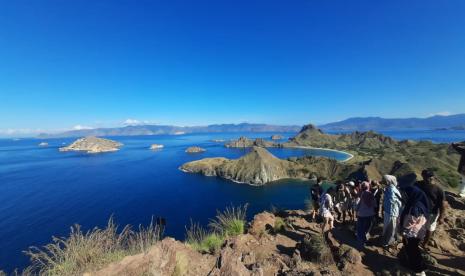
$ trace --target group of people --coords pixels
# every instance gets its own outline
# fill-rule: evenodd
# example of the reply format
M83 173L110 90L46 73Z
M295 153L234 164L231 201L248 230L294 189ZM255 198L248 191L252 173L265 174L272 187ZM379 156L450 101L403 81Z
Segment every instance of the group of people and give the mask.
M425 168L422 172L422 180L412 185L399 186L396 176L390 175L384 175L381 183L374 181L359 181L337 182L335 186L329 188L325 191L322 186L324 180L320 178L311 186L310 193L313 205L311 217L314 221L319 214L322 220L321 226L323 233L333 229L335 220L345 223L354 222L357 241L360 248L364 248L371 230L379 223L383 222L383 230L381 240L382 245L387 251L401 241L404 245L405 255L409 265L413 271L419 275L423 275L426 268L420 249L428 250L428 244L433 233L443 221L445 210L445 193L435 182L434 170ZM462 184L459 192L461 197L465 197L465 144L451 144L462 155L458 171L462 176Z

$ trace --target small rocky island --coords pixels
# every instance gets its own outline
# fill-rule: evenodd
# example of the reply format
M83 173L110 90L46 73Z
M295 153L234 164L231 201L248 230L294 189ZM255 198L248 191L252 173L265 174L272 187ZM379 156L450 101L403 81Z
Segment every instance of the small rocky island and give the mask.
M283 139L283 136L279 135L272 135L271 138L273 140L279 140Z
M49 144L46 142L41 142L41 144L40 142L38 146L41 147L47 147Z
M164 148L164 145L158 144L152 144L150 147L151 150L156 150Z
M92 137L87 137L81 138L75 141L70 145L65 147L61 147L59 150L63 152L70 151L84 151L88 153L95 153L110 152L117 151L123 144L112 140L101 138L90 136Z
M265 147L277 147L281 145L268 141L267 141L261 138L257 138L254 140L250 139L246 137L242 136L237 140L233 140L225 144L225 147L230 148L249 148L254 146Z
M203 148L197 146L193 146L188 148L184 151L187 153L199 153L207 151Z

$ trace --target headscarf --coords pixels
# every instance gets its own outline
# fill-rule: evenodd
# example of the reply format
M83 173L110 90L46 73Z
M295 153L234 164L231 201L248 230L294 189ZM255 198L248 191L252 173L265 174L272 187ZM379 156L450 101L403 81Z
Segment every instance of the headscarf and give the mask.
M391 175L384 175L383 177L387 184L388 185L398 186L397 185L397 180L395 176Z

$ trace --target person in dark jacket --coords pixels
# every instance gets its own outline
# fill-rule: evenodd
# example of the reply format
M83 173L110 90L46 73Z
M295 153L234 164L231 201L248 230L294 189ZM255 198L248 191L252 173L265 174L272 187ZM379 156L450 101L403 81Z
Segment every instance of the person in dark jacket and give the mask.
M461 174L462 178L459 194L461 197L465 197L465 141L458 143L452 143L452 146L461 156L460 162L458 168L458 172Z
M427 231L426 227L427 219L430 214L430 201L426 194L421 189L415 185L411 185L406 187L401 188L405 198L405 205L401 215L401 221L402 225L401 229L404 239L404 244L408 263L411 269L418 275L425 275L426 265L422 257L419 245L425 236Z
M310 190L310 194L313 206L311 216L312 220L315 220L316 216L319 212L320 206L320 198L323 193L323 187L322 189L323 179L321 178L317 178L316 183L311 186Z
M431 169L427 169L422 171L422 176L424 180L417 182L417 186L426 194L430 201L431 210L430 214L427 218L427 225L426 223L427 231L423 243L424 248L427 249L428 243L432 235L435 231L438 225L442 225L444 221L445 207L445 196L444 192L438 185L434 183L434 173Z

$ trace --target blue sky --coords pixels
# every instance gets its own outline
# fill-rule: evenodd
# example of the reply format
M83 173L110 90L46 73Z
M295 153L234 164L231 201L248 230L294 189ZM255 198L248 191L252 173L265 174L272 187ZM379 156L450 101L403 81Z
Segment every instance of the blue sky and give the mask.
M212 123L257 122L284 124L324 123L355 116L422 117L441 112L460 113L465 111L465 0L433 1L426 0L398 1L258 1L103 1L45 1L0 0L0 131L29 131L66 129L75 126L116 126L128 119L157 123L183 125L200 125Z

